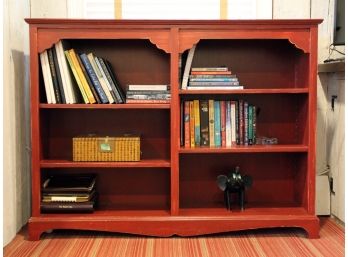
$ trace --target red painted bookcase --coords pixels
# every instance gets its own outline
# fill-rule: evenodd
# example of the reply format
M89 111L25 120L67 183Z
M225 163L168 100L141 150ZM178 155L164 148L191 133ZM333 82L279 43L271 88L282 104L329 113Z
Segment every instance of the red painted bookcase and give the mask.
M279 227L302 227L311 239L319 236L319 223L315 213L316 88L317 78L317 36L319 20L252 20L234 21L230 20L212 21L108 20L26 19L30 29L31 138L32 146L32 213L29 223L29 240L38 240L43 232L55 229L76 229L120 232L144 235L165 236L177 235L188 236L248 229ZM128 84L171 84L171 104L47 104L41 72L39 54L63 38L77 51L92 52L110 61L123 89ZM191 99L213 99L226 100L238 98L246 100L261 108L257 123L257 134L277 137L279 144L270 146L238 146L226 148L185 148L180 146L180 102ZM62 173L97 173L97 189L99 193L99 205L95 212L90 214L46 214L40 212L40 185L46 176ZM91 132L109 135L131 132L141 134L142 161L136 163L118 162L72 162L72 137ZM244 90L200 90L190 91L180 89L179 74L180 55L187 52L194 44L198 44L192 66L199 67L226 65L237 75L244 86ZM223 194L216 185L216 177L237 165L254 179L254 184L246 193L247 201L244 212L235 207L231 212L224 209Z

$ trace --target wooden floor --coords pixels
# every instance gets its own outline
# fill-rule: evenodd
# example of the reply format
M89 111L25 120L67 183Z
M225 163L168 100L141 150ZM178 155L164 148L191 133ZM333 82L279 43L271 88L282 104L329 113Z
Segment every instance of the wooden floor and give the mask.
M10 244L4 248L4 256L45 256L54 257L67 256L71 257L78 256L104 256L108 257L115 256L130 257L137 256L145 256L174 257L185 256L189 257L194 256L215 257L224 256L228 257L241 256L262 256L269 257L274 256L278 257L297 256L303 257L308 256L318 257L321 256L330 256L337 257L344 256L344 230L343 226L338 224L331 218L321 218L321 222L320 239L307 239L305 232L301 229L292 228L288 229L268 229L220 234L216 235L183 238L179 237L163 238L143 237L113 233L92 232L84 231L55 231L50 234L43 234L41 241L27 241L25 230L21 231Z

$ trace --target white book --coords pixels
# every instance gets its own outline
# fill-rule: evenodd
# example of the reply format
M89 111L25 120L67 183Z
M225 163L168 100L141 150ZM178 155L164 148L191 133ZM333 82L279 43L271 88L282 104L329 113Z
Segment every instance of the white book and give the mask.
M67 104L73 103L71 101L71 94L69 91L66 80L66 75L64 70L63 67L61 52L58 46L58 43L55 43L54 47L55 47L58 64L58 68L61 76L62 83L64 94L65 100ZM64 58L65 60L65 56L63 56Z
M187 89L188 79L189 79L190 71L194 55L194 53L196 48L196 44L194 44L192 48L189 51L187 58L185 67L183 76L181 89Z
M71 72L69 70L69 65L65 56L64 51L63 42L60 40L56 45L57 53L58 57L58 61L60 61L59 66L62 68L64 76L66 89L64 87L64 92L68 92L67 93L69 100L69 102L67 102L72 104L77 103L77 98L75 88L76 90L76 86L71 76L72 76Z
M102 88L106 95L109 102L109 103L113 103L115 102L113 98L105 81L104 80L102 75L95 61L95 59L93 53L89 53L87 56L92 66L102 87Z
M226 101L226 147L230 147L232 146L231 141L232 143L232 135L231 118L231 101Z
M238 90L243 89L243 86L189 86L188 85L187 90Z
M235 101L231 101L231 135L232 145L236 145L236 103Z
M51 94L49 85L49 81L48 80L52 78L49 78L46 70L47 68L45 61L45 51L47 55L47 51L45 50L44 52L40 53L40 59L42 71L44 82L45 90L47 101L50 104L52 104Z
M56 104L57 103L54 91L53 83L52 78L52 76L49 63L48 54L46 50L44 53L44 60L46 69L47 77L49 78L48 81L49 88L51 97L52 104Z
M168 85L160 85L154 84L152 85L128 85L128 90L131 91L138 91L136 90L143 91L154 91L152 90L161 91L166 91L170 88L169 87Z

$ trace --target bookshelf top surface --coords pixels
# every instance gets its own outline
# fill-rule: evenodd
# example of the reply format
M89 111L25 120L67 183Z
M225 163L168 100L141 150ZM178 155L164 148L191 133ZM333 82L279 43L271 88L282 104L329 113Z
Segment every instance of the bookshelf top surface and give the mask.
M68 25L159 25L164 27L174 25L238 25L267 25L290 26L316 25L320 24L324 20L320 19L277 19L247 20L180 20L130 20L124 19L120 20L112 19L63 19L41 18L26 18L25 20L28 24L45 25L59 25L63 24Z

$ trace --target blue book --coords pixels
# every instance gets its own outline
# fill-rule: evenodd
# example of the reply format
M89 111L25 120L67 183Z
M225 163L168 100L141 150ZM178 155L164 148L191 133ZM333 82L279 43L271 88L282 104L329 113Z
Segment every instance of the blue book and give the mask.
M88 58L86 54L84 53L80 55L81 60L86 69L87 72L91 80L93 85L99 96L102 103L107 103L109 102L107 97L104 91L92 66L90 63Z
M215 131L214 136L215 146L217 147L221 147L221 125L220 118L221 120L220 107L220 101L214 101L214 120L215 122L214 127Z

